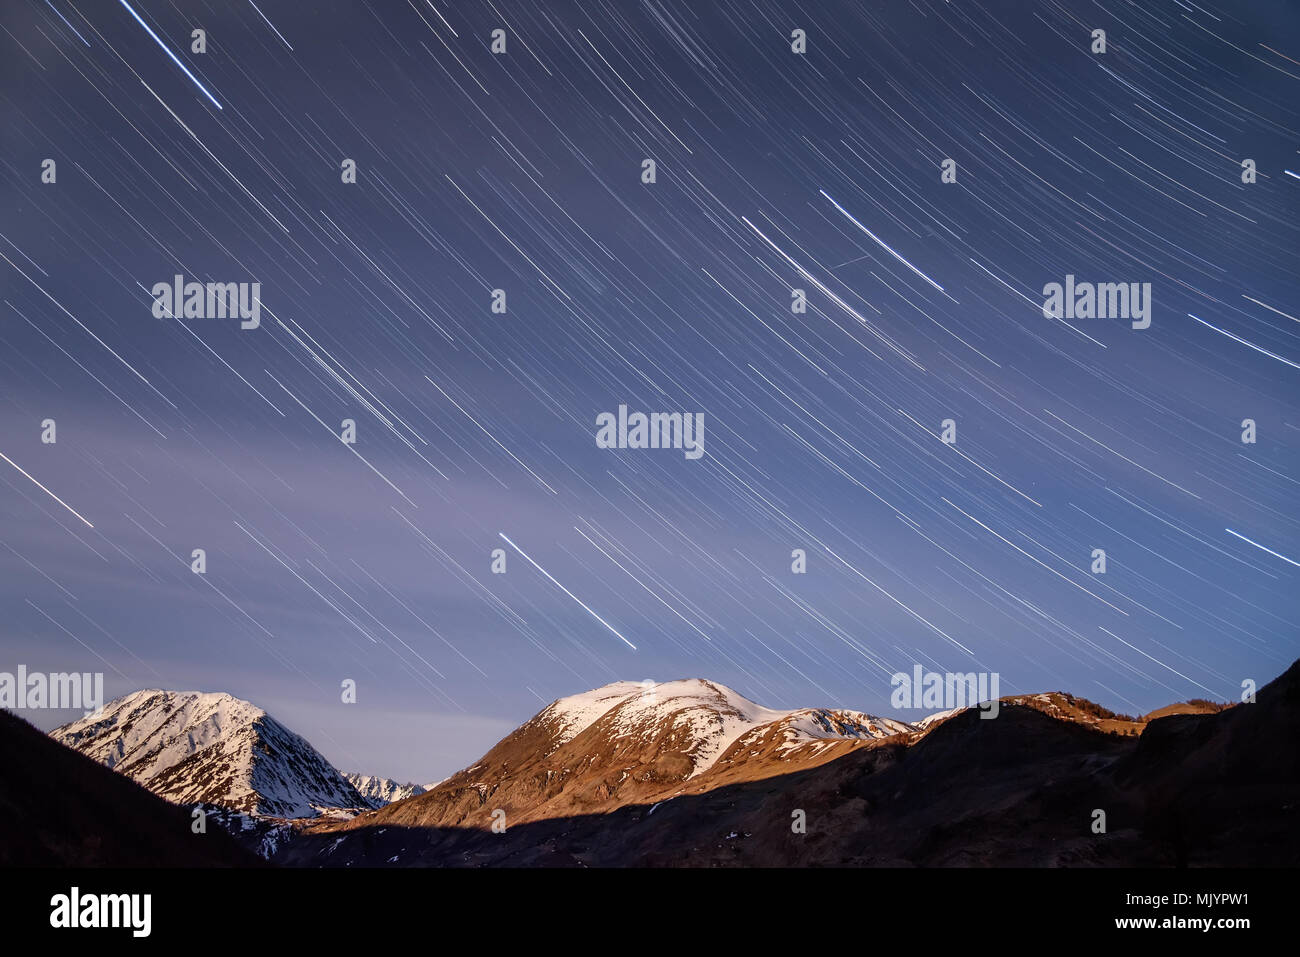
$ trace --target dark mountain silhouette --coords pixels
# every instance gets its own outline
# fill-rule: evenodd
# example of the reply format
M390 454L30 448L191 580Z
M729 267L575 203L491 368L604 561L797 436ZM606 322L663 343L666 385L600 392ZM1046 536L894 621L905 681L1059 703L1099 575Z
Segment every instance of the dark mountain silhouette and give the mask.
M8 711L0 711L0 867L50 867L54 866L127 867L183 866L226 867L261 865L259 859L238 847L221 828L210 825L206 834L192 834L190 811L153 795L133 781L64 746Z
M1123 719L1080 699L1068 698L1069 710L1051 695L1004 699L999 718L985 721L968 709L935 724L926 731L858 741L826 762L783 772L768 765L761 774L655 800L616 805L605 813L574 811L537 817L526 795L548 768L532 768L524 780L506 773L509 737L469 773L474 782L448 781L428 793L346 822L311 824L273 860L296 866L1288 866L1300 865L1300 666L1299 662L1259 692L1257 702L1225 708L1204 702L1146 722ZM519 731L542 753L546 730L536 718ZM505 810L505 833L492 832L493 810ZM539 796L546 807L561 807L553 790ZM804 814L806 834L791 828L798 811Z
M998 866L1065 867L1295 866L1300 863L1300 667L1300 661L1258 692L1257 701L1229 706L1200 701L1168 706L1141 718L1127 717L1063 692L1002 698L998 717L985 721L976 709L939 714L913 724L842 710L771 711L714 682L690 680L651 687L624 682L556 701L501 741L479 762L419 795L346 819L261 817L214 805L208 835L191 834L189 807L162 801L126 777L61 745L10 714L0 715L0 865L238 866L261 863L222 834L220 821L276 864L307 867L482 866Z

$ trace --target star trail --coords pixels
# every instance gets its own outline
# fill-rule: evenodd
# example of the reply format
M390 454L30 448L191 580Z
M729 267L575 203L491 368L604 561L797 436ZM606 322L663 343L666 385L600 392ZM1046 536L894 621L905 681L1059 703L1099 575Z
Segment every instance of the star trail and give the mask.
M3 11L3 209L0 256L0 563L4 657L42 671L108 669L108 697L145 687L230 691L301 725L335 761L417 781L434 775L413 741L380 742L398 713L517 723L545 701L618 680L712 678L770 706L838 705L889 715L890 674L913 669L999 672L1003 695L1062 689L1133 714L1196 695L1236 702L1247 678L1263 685L1300 654L1300 388L1300 8L1287 2L675 2L198 2L18 0ZM597 417L642 409L655 444L598 445ZM697 459L670 447L672 414L701 415L708 441ZM1085 306L1047 315L1047 287L1068 283L1089 289ZM340 682L356 680L357 705L339 704Z

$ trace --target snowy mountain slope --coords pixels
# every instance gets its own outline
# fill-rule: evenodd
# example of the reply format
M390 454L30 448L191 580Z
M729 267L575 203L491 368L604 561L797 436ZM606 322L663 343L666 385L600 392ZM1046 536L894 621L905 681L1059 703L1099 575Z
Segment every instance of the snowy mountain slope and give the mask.
M821 764L857 748L874 746L877 741L916 732L910 724L851 711L823 709L778 710L766 708L715 682L693 679L660 683L618 682L553 702L496 745L479 762L418 796L355 818L356 827L380 824L432 827L478 825L496 808L506 810L510 822L610 810L630 803L664 800L739 780L755 780Z
M1198 700L1160 709L1164 716L1134 721L1064 692L1004 698L996 720L984 720L975 708L933 716L925 731L851 712L809 711L772 714L707 681L660 687L660 701L636 700L641 692L617 687L557 701L496 746L478 764L421 796L343 822L312 820L273 858L278 865L319 867L424 866L455 867L861 867L1295 867L1300 859L1294 810L1300 802L1300 671L1300 660L1258 692L1256 702L1228 707ZM1101 841L1087 826L1089 810L1102 807L1117 824ZM694 772L740 724L752 722L705 770ZM632 728L636 740L618 740L619 728Z
M123 774L167 800L180 804L208 803L249 814L289 818L314 817L324 809L356 809L370 806L354 787L307 742L253 704L222 693L176 692L150 689L135 692L106 704L100 716L80 719L49 732L55 740Z
M539 713L533 720L554 725L553 738L556 747L570 741L606 713L609 709L627 698L647 690L642 682L620 681L583 693L559 699Z
M610 738L646 739L660 735L669 727L674 748L691 760L688 779L704 772L737 741L779 729L784 751L818 740L878 738L917 730L905 723L852 711L823 709L775 710L763 707L720 684L697 678L663 683L619 682L556 701L534 719L561 729L555 735L556 748L573 740L595 725Z
M929 729L933 725L961 712L965 708L956 708L952 709L935 712L925 716L914 723L915 727L921 730Z
M428 787L412 783L402 784L387 778L356 773L344 773L343 777L355 787L371 808L377 809L392 803L425 793Z

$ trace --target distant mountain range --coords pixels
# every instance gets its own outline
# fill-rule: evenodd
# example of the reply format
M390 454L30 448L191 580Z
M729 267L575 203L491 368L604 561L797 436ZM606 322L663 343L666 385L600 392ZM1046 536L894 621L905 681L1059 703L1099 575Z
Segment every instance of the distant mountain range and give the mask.
M371 808L377 809L386 805L425 793L432 785L424 786L410 783L402 784L387 778L355 773L344 773L343 777L354 787Z
M177 805L203 805L240 843L279 864L304 866L915 865L1227 865L1300 863L1300 661L1258 694L1258 702L1230 707L1199 700L1131 719L1064 692L1003 698L995 721L961 709L911 723L842 709L765 709L719 683L696 679L656 684L620 682L554 702L506 737L474 765L434 785L400 784L380 777L340 773L305 741L258 707L225 694L146 690L110 702L100 715L57 728L49 737ZM8 760L0 760L0 803L5 793Z

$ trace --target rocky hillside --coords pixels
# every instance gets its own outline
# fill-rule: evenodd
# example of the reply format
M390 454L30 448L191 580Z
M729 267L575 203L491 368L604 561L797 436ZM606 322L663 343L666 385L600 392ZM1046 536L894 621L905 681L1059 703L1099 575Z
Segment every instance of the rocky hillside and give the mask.
M998 718L986 721L973 709L944 714L917 726L838 711L773 712L718 685L700 680L660 685L653 700L640 685L623 683L555 702L497 745L481 761L427 793L344 822L312 822L274 860L296 866L1300 866L1300 666L1299 662L1259 692L1257 702L1230 707L1194 702L1137 719L1116 715L1082 698L1057 693L1003 698Z
M101 715L77 720L49 733L53 739L126 776L173 803L215 805L248 814L286 818L309 818L329 809L357 809L371 806L344 777L305 740L254 705L227 694L142 690L105 704Z
M500 742L475 765L450 777L427 793L358 817L358 827L391 824L420 827L487 826L495 809L503 809L511 823L618 808L627 804L651 802L682 793L697 793L733 780L752 780L827 761L854 748L894 736L914 733L912 725L851 711L815 710L780 711L764 708L721 685L700 679L648 685L621 682L554 702Z

